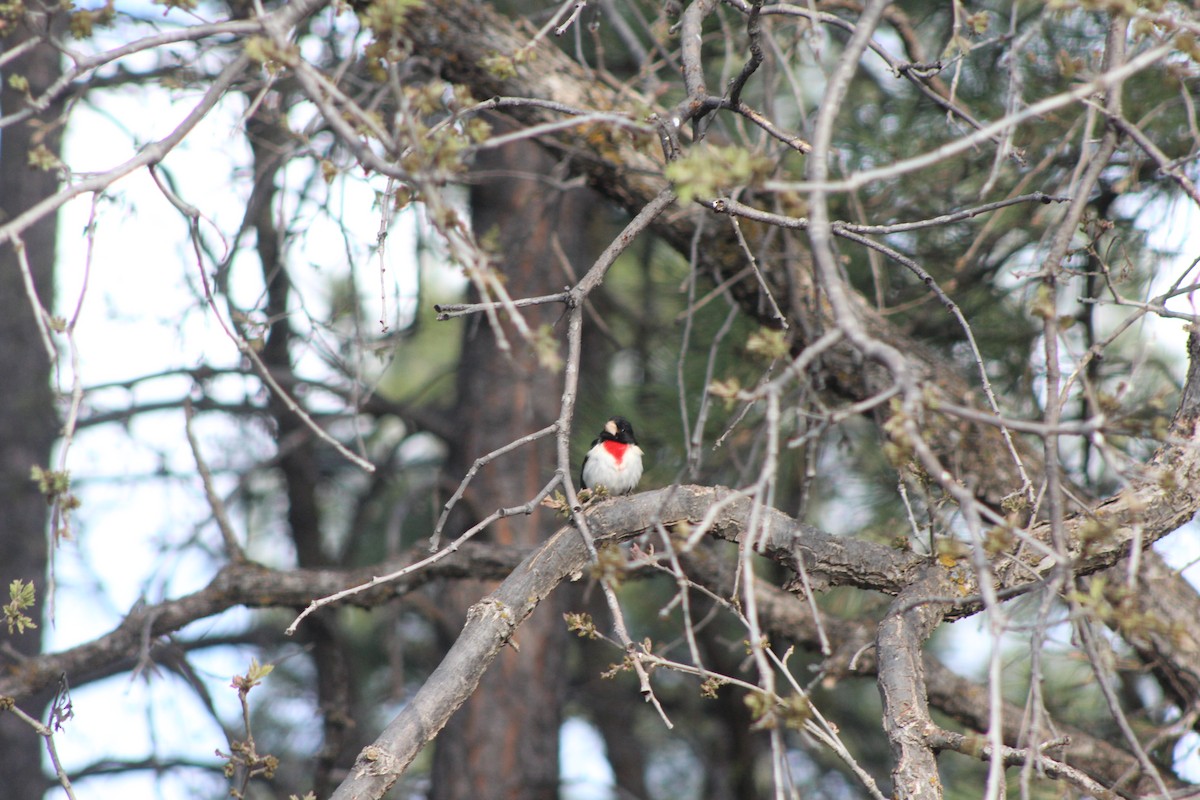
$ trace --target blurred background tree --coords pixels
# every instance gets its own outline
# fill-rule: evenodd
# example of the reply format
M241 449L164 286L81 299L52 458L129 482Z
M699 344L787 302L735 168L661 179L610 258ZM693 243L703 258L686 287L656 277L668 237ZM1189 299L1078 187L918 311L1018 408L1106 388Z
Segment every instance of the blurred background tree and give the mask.
M639 3L320 2L202 4L170 0L153 5L9 6L3 10L0 260L3 479L9 530L0 540L0 578L34 582L36 605L8 602L42 627L6 632L0 690L16 704L0 721L0 780L16 798L157 790L165 796L376 796L448 798L971 797L1185 793L1197 779L1200 599L1185 575L1195 549L1197 388L1188 367L1197 240L1197 12L1182 5L1102 3ZM437 665L470 638L463 622L525 614L481 599L555 558L587 518L609 539L574 580L529 601L531 613L475 686L453 689ZM591 439L612 413L632 419L648 465L644 494L582 507L571 485ZM395 716L431 707L403 754L376 738ZM294 620L311 601L400 570L400 575ZM804 525L781 533L772 509Z

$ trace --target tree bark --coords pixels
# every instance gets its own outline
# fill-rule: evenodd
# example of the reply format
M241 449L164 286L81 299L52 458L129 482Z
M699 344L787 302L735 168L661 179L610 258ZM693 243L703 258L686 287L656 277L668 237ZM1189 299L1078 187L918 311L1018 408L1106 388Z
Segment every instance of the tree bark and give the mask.
M0 589L7 604L9 584L16 579L35 582L38 603L30 616L37 620L46 606L47 502L29 476L32 466L48 467L58 423L50 381L49 360L26 289L16 247L0 246L0 376L0 484L0 506L5 518L0 534ZM54 104L43 113L5 128L0 136L0 225L58 190L58 170L30 167L30 151L41 145L57 159L61 154L60 104ZM7 794L16 797L40 798L47 785L41 766L41 741L31 728L9 714L0 714L0 770ZM44 42L5 66L0 106L7 115L26 107L25 92L14 89L8 78L23 75L35 96L62 74L58 50ZM52 309L58 216L50 214L23 233L22 241L33 283L43 307ZM44 30L50 23L45 16L30 13L29 20L4 39L0 51L6 52L40 36L31 26ZM25 655L40 652L43 627L4 637L5 646ZM22 705L27 713L39 717L48 697L42 693ZM0 656L0 671L16 668L11 656Z
M565 679L565 629L557 596L544 604L522 630L518 648L506 648L475 694L451 720L435 749L432 794L433 800L557 798L559 774L558 743ZM499 149L483 151L474 166L471 199L473 229L477 239L497 241L497 264L509 292L516 297L544 292L546 286L569 283L557 254L562 253L580 273L584 267L590 200L583 190L560 190L551 185L555 161L532 142L518 142ZM475 459L557 419L561 390L561 376L543 367L509 327L504 334L515 343L511 355L501 351L494 330L478 317L466 329L458 375L457 420L461 421L461 436L453 445L448 471L454 480L468 471ZM547 437L483 468L465 498L466 505L483 513L533 497L551 476L555 463L554 443ZM504 545L525 546L540 544L555 526L551 514L540 511L528 518L503 518L493 525L491 540ZM447 588L448 604L460 614L490 590L491 584L468 580ZM554 324L561 310L555 305L525 310L531 329Z

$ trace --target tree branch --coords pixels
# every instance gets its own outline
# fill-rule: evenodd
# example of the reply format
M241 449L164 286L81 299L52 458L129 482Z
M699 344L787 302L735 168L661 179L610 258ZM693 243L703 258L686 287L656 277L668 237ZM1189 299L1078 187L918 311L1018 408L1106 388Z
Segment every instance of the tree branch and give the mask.
M91 680L93 675L106 674L105 665L129 659L129 654L139 651L142 641L169 634L188 624L238 606L253 608L304 607L315 597L367 582L382 569L397 569L427 554L421 547L413 551L381 563L362 568L273 570L252 562L232 563L222 568L204 588L180 598L133 608L116 628L101 637L64 651L26 658L0 677L0 696L11 696L18 700L54 685L65 672L71 679L71 684L77 687ZM498 579L510 573L523 554L517 549L471 543L427 570L410 575L404 579L355 595L354 606L376 607L404 595L437 578L477 577Z

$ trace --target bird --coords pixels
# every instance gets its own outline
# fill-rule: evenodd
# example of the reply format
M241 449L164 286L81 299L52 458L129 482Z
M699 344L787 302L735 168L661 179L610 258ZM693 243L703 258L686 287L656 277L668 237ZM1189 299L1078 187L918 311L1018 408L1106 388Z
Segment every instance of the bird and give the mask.
M642 450L637 444L633 428L629 421L619 416L614 416L607 421L598 437L594 440L582 463L580 477L581 487L594 491L602 487L611 495L628 494L635 489L643 473Z

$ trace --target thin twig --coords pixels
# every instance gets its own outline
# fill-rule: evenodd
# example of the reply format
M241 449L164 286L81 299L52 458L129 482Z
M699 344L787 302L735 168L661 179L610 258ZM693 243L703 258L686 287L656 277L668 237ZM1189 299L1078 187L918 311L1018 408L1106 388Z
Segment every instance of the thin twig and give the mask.
M739 74L731 83L728 96L731 104L736 106L740 101L741 94L748 80L760 66L764 58L761 41L761 15L763 0L752 0L751 8L747 16L746 29L749 42L750 57L743 66Z
M1074 627L1083 645L1096 678L1096 684L1102 693L1111 715L1126 742L1145 774L1153 780L1162 797L1170 797L1170 792L1158 768L1141 744L1127 717L1121 707L1121 703L1112 686L1112 674L1104 667L1108 660L1100 651L1101 645L1086 612L1076 602L1072 602L1075 623Z
M22 232L76 197L103 191L120 179L143 167L158 163L182 141L205 118L252 62L248 55L243 53L227 65L213 80L200 100L170 134L139 149L137 154L111 169L73 182L65 188L33 205L0 227L0 243L15 242ZM296 0L301 3L313 0Z
M54 733L53 729L27 714L15 705L8 705L5 710L27 724L40 736L44 739L50 759L55 771L55 775L59 783L70 800L77 800L72 783L59 758L54 740Z
M835 233L845 232L877 235L898 233L943 226L1018 204L1033 203L1047 204L1069 202L1069 197L1051 195L1041 192L1033 192L960 210L924 220L878 225L870 225L834 220L830 224ZM735 215L772 225L797 230L807 229L808 218L789 216L770 212L747 205L733 198L715 198L709 205L715 212Z
M740 223L736 216L729 216L738 242L749 263L760 289L768 300L774 319L784 331L790 327L788 322L775 299L773 293L768 285L759 268L757 259L750 247L742 231Z
M469 484L481 468L495 459L512 451L522 446L533 442L555 432L559 426L556 422L540 430L519 438L475 460L465 475L454 493L443 506L443 510L434 528L430 541L430 551L437 551L444 526L450 513L464 494Z
M438 321L444 321L454 318L504 308L506 304L498 302L479 302L475 303L435 304L434 308ZM511 306L519 308L536 305L563 302L568 299L569 291L565 290L554 294L528 298L512 299Z
M373 473L376 468L371 462L353 452L318 425L315 421L290 395L275 379L256 351L244 337L228 325L217 306L215 297L203 264L203 258L199 231L200 211L183 200L157 176L157 171L151 168L150 173L165 198L188 219L192 243L199 275L203 286L206 301L219 325L238 350L249 360L259 377L292 413L319 439L329 445L343 457L368 473Z
M204 488L207 500L224 542L229 558L236 563L245 562L245 554L239 543L226 509L224 502L215 489L211 471L203 457L193 426L194 410L190 398L185 398L184 404L185 424L185 433Z
M553 30L555 36L562 36L566 31L570 27L574 24L583 10L587 5L587 0L571 0L575 4L569 17Z
M557 483L557 477L545 485L530 501L518 506L498 509L471 527L444 548L423 559L387 574L375 577L366 582L314 600L300 613L284 631L286 635L293 635L303 619L321 608L361 593L378 586L396 581L403 577L428 567L448 557L458 551L462 545L497 520L513 516L531 514L549 494Z
M54 365L58 360L58 354L52 340L52 318L41 301L34 281L24 241L14 234L11 241L15 251L25 290L43 346L50 364Z
M1033 748L1015 748L1004 746L998 749L990 743L980 748L977 741L968 736L939 728L926 734L932 744L940 748L952 750L1004 766L1036 764L1049 777L1062 779L1076 786L1085 794L1098 798L1115 798L1116 794L1080 770L1064 762L1047 758L1043 751L1054 746L1061 746L1061 741L1052 741ZM1163 797L1170 797L1169 792Z
M1028 106L1018 112L990 124L969 135L960 138L920 155L894 162L886 166L856 172L840 180L828 180L823 172L820 180L812 179L805 181L765 181L761 188L766 191L779 192L808 192L819 191L828 193L854 191L877 182L890 180L905 174L933 166L979 145L993 136L1032 119L1038 118L1119 84L1128 78L1158 63L1175 51L1174 45L1169 42L1145 51L1121 66L1103 73L1092 80Z

